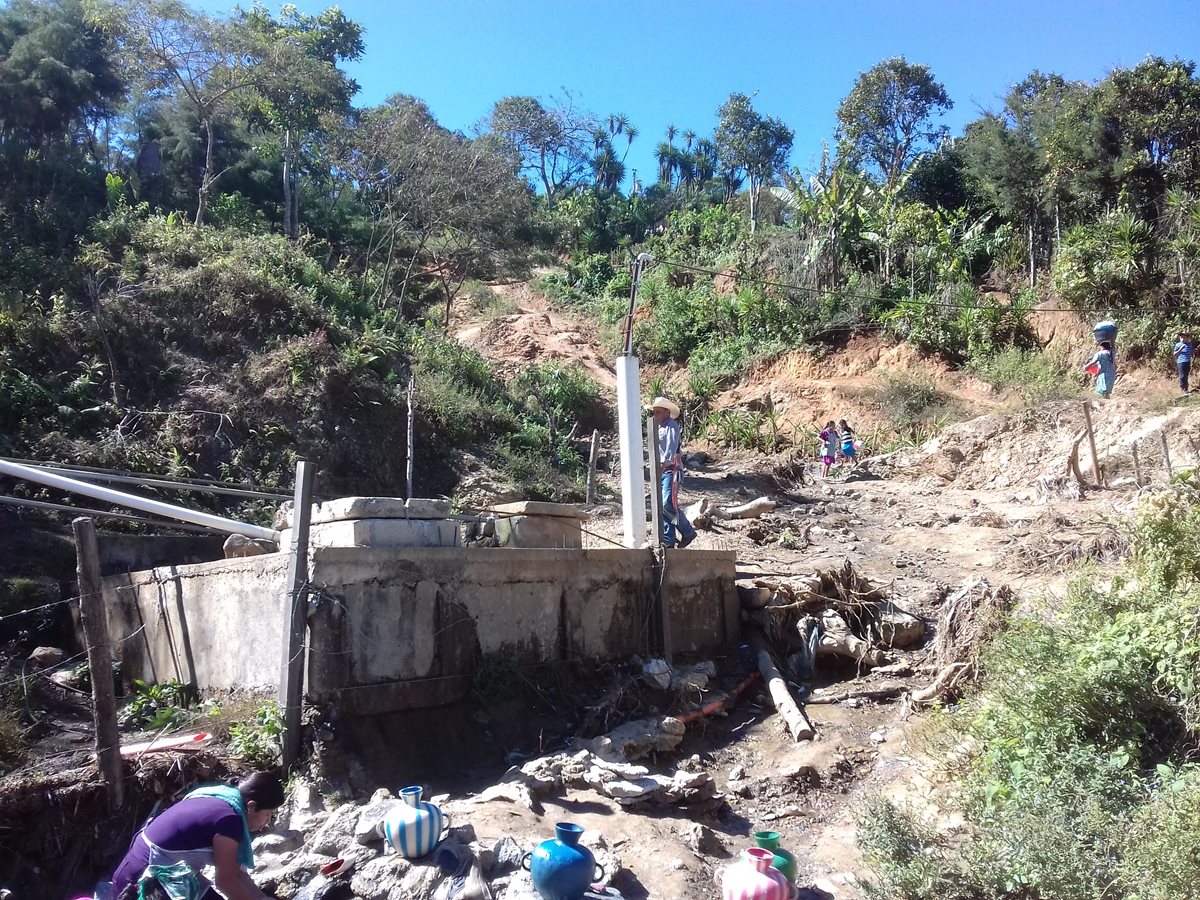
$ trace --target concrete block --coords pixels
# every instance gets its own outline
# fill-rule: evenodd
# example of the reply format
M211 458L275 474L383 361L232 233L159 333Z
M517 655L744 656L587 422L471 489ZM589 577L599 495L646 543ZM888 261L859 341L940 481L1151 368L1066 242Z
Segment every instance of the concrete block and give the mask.
M581 519L561 516L518 515L495 520L495 535L499 546L517 548L541 548L578 549L582 547Z
M360 519L440 519L452 513L450 501L442 499L420 498L364 497L345 497L334 499L313 505L310 523L315 524ZM286 520L285 525L290 528L292 523L291 512L289 508L285 513Z
M589 518L589 514L574 505L553 503L540 501L521 501L512 503L501 504L493 507L492 511L499 514L514 515L529 515L563 517L584 520Z
M310 548L347 547L456 547L461 544L458 524L452 521L432 519L368 519L361 519L315 523L310 528ZM281 546L290 547L291 529L285 529L281 534Z

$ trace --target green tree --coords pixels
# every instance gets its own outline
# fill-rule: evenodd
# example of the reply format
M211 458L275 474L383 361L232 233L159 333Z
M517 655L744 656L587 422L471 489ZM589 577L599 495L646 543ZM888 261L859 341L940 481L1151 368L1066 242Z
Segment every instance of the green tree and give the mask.
M243 35L229 22L196 12L179 0L87 0L91 22L115 36L122 50L124 68L146 98L170 96L191 107L199 122L204 144L204 163L199 184L195 224L203 224L211 192L228 169L216 170L214 165L216 140L220 124L234 118L247 101L250 88L257 73Z
M717 111L719 122L714 138L718 156L726 170L736 179L738 172L744 172L749 182L750 229L753 234L756 228L759 198L763 185L771 182L783 167L792 146L794 132L779 119L763 116L755 111L748 96L733 92Z
M943 86L926 66L907 62L902 56L885 60L860 75L850 93L840 104L837 111L838 137L850 147L855 157L874 167L890 187L897 184L902 174L909 169L920 152L931 144L935 146L948 134L945 126L935 124L934 119L952 108L952 103Z
M351 100L359 86L337 67L339 63L358 59L363 51L362 28L333 6L316 16L301 13L293 4L284 5L277 19L257 2L251 11L242 13L235 23L254 62L250 101L262 123L279 135L283 193L283 229L288 238L297 239L299 231L299 199L298 178L306 147L326 116L348 114Z
M542 189L549 205L553 205L560 192L578 183L591 167L597 123L592 116L577 109L573 97L567 92L562 97L552 98L547 106L534 97L524 96L507 97L496 103L488 119L488 130L502 141L515 167L524 172Z

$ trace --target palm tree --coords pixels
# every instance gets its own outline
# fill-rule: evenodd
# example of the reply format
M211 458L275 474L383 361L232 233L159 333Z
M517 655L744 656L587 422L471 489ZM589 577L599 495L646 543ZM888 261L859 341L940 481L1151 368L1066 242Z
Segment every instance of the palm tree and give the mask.
M655 154L659 169L659 181L669 187L671 186L676 160L674 147L667 142L660 142L656 149Z
M701 185L715 178L718 162L718 156L715 144L710 139L700 139L696 144L696 149L692 155L694 162L696 179Z
M628 116L622 113L614 116L610 116L610 131L614 134L620 134L631 126Z
M685 142L685 148L688 153L692 150L692 145L696 138L696 134L694 130L688 129L683 132L683 138Z
M677 134L677 127L673 124L669 124L666 129L667 143L673 147L673 141Z
M633 140L638 136L638 131L636 127L632 125L625 125L624 132L627 139L627 144L625 152L622 156L622 162L624 161L631 147Z
M623 180L625 168L622 162L616 158L610 146L605 146L593 157L592 166L596 183L605 190L615 191Z

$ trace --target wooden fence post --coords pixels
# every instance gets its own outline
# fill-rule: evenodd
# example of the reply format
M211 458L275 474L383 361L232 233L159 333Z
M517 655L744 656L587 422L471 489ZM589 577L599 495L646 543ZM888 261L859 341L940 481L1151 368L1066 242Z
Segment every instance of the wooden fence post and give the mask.
M1104 481L1103 473L1100 464L1096 447L1094 431L1090 411L1089 401L1083 401L1082 405L1084 414L1086 428L1090 449L1094 479L1097 486L1104 486Z
M597 471L597 465L599 445L599 431L594 429L591 439L588 468L586 487L586 502L589 506L595 503L595 486Z
M413 460L415 445L415 376L410 375L407 396L407 445L406 468L406 498L413 498L413 491L414 464Z
M1142 474L1138 450L1136 440L1131 446L1131 453L1135 477L1135 485L1140 488L1142 484Z
M1164 465L1167 475L1167 480L1170 481L1173 476L1173 472L1170 457L1167 434L1164 428L1159 433Z
M101 594L98 551L94 523L91 518L81 517L73 520L72 526L76 547L81 622L85 637L92 691L96 754L100 773L105 784L110 812L114 812L123 805L122 763L114 692L112 660L106 615Z
M294 764L300 756L305 664L305 634L307 623L308 550L313 478L312 463L300 461L296 465L291 536L285 589L286 593L283 650L279 696L279 704L283 719L282 760L285 769Z

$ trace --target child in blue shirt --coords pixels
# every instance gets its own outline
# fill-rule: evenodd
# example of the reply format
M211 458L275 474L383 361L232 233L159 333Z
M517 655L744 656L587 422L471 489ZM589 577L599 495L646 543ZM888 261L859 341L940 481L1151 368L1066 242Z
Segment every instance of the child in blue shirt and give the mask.
M1189 384L1190 368L1195 350L1194 342L1188 332L1184 331L1179 333L1172 350L1175 359L1179 383L1182 394L1187 395L1189 391Z

